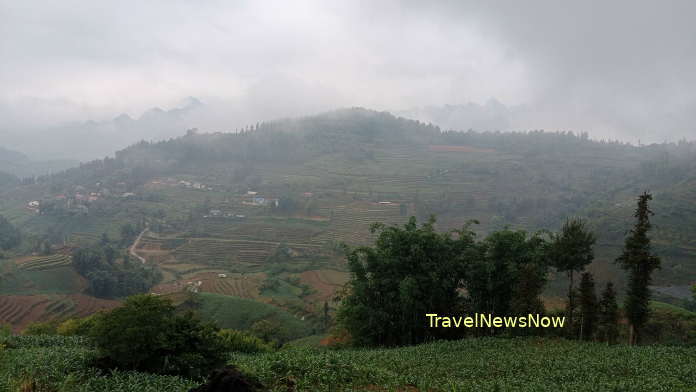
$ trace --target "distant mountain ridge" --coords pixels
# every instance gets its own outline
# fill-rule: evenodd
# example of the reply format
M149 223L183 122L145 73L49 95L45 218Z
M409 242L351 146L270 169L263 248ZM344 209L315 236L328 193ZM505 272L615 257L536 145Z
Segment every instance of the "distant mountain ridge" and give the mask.
M52 173L56 173L77 165L79 162L72 160L52 160L48 161L36 160L31 159L24 153L6 148L0 146L0 172L4 174L2 183L11 183L17 180L10 180L8 176L15 177L30 177L43 175Z
M193 96L183 101L182 106L167 110L156 107L148 110L136 119L123 112L109 121L87 121L79 123L71 123L37 131L9 132L4 137L0 136L0 142L23 151L30 157L40 160L68 160L85 162L111 155L115 152L141 140L161 140L181 135L189 128L196 127L197 121L192 115L205 105Z

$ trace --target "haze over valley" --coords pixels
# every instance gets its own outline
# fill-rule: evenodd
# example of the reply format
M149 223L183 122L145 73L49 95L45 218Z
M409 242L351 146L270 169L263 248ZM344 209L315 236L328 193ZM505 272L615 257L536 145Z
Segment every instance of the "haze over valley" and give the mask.
M696 92L696 3L685 1L486 1L270 1L26 2L0 1L0 392L75 391L279 392L392 391L683 391L696 389L696 296Z

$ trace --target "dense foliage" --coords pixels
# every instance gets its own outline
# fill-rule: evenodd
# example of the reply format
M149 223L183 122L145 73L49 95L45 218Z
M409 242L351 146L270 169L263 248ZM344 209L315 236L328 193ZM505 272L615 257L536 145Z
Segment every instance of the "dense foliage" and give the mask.
M403 228L375 226L374 230L382 230L374 247L363 247L353 250L348 256L352 279L348 286L350 291L343 301L339 316L340 321L350 332L357 345L390 345L411 344L442 336L443 330L429 329L424 321L424 314L429 313L447 314L462 309L463 302L457 291L461 287L467 253L474 251L473 233L467 230L461 231L459 238L453 239L450 235L435 232L434 220L419 226L413 217Z
M618 329L619 313L619 308L617 303L616 294L613 283L608 281L605 288L602 292L599 304L599 320L598 318L599 327L598 332L600 339L605 341L611 344L615 343L619 333Z
M224 363L226 350L222 339L217 333L217 328L209 324L204 324L189 313L183 315L177 314L170 301L153 295L140 295L128 298L123 306L98 317L90 333L97 347L102 366L163 374L179 375L195 378L205 376L213 369Z
M531 235L521 230L515 231L506 229L489 234L483 241L476 244L477 251L464 267L464 287L468 293L469 310L473 312L491 314L495 316L516 315L526 315L530 313L543 313L543 306L540 299L546 280L549 262L549 243L540 233Z
M554 266L558 271L567 273L569 281L567 313L569 325L569 329L572 331L574 326L573 322L576 304L575 303L574 273L581 271L594 260L594 246L596 242L596 238L594 234L587 229L585 222L579 219L568 219L564 224L559 234L555 236L551 249L551 258Z
M85 277L89 283L88 291L96 297L107 298L122 297L145 292L161 279L161 273L156 269L142 265L139 261L132 261L127 254L119 264L116 259L117 252L111 245L103 243L86 248L77 249L73 254L73 264L78 273Z
M12 248L16 246L20 243L21 239L21 235L18 229L7 220L4 216L0 215L0 250L7 250Z
M493 233L482 241L476 241L475 235L468 227L451 233L437 233L434 228L434 219L418 227L414 217L402 227L374 226L380 232L374 247L360 247L348 253L349 265L352 275L338 315L339 324L347 330L356 345L399 345L419 343L431 339L461 337L461 332L454 329L429 327L425 314L458 315L466 311L499 315L543 313L543 306L539 298L545 283L548 263L548 242L540 235L529 236L525 231L505 230ZM460 289L466 289L468 296L461 296Z
M596 333L597 327L599 307L596 292L594 279L591 273L586 272L582 274L579 288L580 298L580 312L581 316L580 331L580 340L590 340L594 339Z
M255 336L242 331L227 329L221 329L218 334L221 338L226 350L231 352L252 353L261 353L273 351L273 347L259 338Z

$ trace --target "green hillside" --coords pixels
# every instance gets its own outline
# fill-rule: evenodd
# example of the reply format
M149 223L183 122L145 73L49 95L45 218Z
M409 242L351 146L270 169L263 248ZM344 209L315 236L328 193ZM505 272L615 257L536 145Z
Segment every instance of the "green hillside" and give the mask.
M290 340L310 335L312 331L309 322L305 321L274 306L247 299L209 293L200 293L200 313L202 318L213 322L221 328L240 330L249 330L257 322L263 320L270 320L282 327L285 339Z
M586 134L535 131L514 133L454 132L380 112L354 108L301 118L261 123L241 133L188 134L180 138L154 143L142 142L116 153L115 157L87 163L67 171L0 187L0 213L25 232L25 240L8 258L40 252L43 243L76 248L98 243L105 237L124 254L138 233L123 230L125 226L147 228L133 252L162 273L162 281L151 290L158 293L178 292L194 282L201 282L201 291L258 300L263 297L292 314L315 313L347 279L341 243L363 245L375 240L369 229L372 223L402 224L412 215L422 220L436 214L438 230L458 229L474 218L480 223L472 228L481 235L507 226L534 231L544 229L556 231L568 216L585 217L598 237L595 262L590 268L599 282L614 280L622 292L623 275L613 263L630 226L636 196L647 189L654 193L654 249L663 259L662 269L655 274L655 286L670 293L680 293L696 279L696 210L694 206L696 183L696 144L687 143L640 146L589 139ZM0 271L4 292L34 287L36 292L63 292L84 287L76 276L49 283L38 270L11 276L7 268ZM563 275L551 276L547 296L561 296L566 285Z

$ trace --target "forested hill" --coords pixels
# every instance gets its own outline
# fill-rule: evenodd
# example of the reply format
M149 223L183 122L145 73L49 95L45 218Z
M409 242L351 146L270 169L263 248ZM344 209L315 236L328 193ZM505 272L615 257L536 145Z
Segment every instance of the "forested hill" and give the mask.
M441 131L438 127L374 111L354 107L315 116L256 124L238 132L201 134L193 130L179 138L153 143L141 142L116 153L115 157L92 162L56 175L40 177L36 184L24 185L5 192L4 210L21 207L29 200L45 200L44 206L54 206L56 195L69 195L82 186L82 193L108 191L111 196L99 198L80 219L107 221L109 216L124 215L123 195L134 194L140 201L137 216L152 215L182 229L198 209L223 209L225 203L240 202L249 191L280 200L279 211L267 210L264 214L290 213L328 220L326 238L351 242L352 220L380 220L380 216L352 209L356 203L388 203L400 205L402 214L415 215L423 219L434 213L442 230L459 227L471 218L481 221L476 230L482 233L509 225L530 230L557 229L567 217L576 215L588 218L599 239L597 270L609 278L616 274L612 264L632 219L635 196L648 189L655 193L656 248L667 259L659 276L660 283L690 284L696 265L696 240L690 235L696 228L696 143L687 143L634 146L617 142L591 140L583 133L530 131L517 133ZM62 218L52 221L48 215L9 214L31 231L69 234L71 214L56 208L52 213ZM186 200L162 187L167 183L176 184L182 181L201 184L208 191Z

